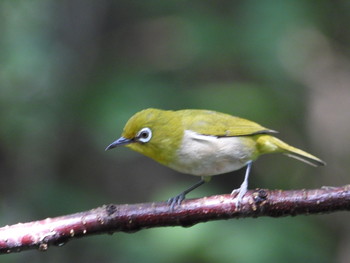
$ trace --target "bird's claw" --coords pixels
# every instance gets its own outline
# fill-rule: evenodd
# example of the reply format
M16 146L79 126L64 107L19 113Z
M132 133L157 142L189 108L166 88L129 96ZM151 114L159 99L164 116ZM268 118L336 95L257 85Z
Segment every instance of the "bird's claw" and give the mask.
M234 189L231 193L231 195L239 194L240 190L240 188L236 188L238 189Z

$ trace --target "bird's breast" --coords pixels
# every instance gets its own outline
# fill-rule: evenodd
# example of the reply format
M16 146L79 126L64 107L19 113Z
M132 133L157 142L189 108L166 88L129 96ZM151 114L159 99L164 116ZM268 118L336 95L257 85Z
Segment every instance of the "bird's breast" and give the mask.
M193 131L185 130L182 142L176 154L176 157L173 162L169 164L170 167L181 172L201 176L208 176L220 174L240 169L250 160L254 159L256 146L255 147L255 142L250 136L230 137L221 137L199 134Z

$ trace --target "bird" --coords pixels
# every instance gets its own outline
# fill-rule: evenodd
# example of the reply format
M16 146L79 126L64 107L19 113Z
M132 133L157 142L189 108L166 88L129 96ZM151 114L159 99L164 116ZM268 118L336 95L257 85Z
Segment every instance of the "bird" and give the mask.
M120 138L109 144L105 150L109 150L119 146L125 146L179 172L201 177L200 181L168 200L168 204L172 210L183 201L188 193L207 182L209 182L212 176L231 172L246 167L244 179L239 188L232 191L232 195L236 194L236 206L239 207L248 189L248 181L253 161L263 154L280 153L304 162L313 166L324 166L326 163L317 157L286 143L274 136L278 132L264 127L252 121L232 115L211 110L198 109L164 110L153 108L149 108L138 112L131 117L125 125Z

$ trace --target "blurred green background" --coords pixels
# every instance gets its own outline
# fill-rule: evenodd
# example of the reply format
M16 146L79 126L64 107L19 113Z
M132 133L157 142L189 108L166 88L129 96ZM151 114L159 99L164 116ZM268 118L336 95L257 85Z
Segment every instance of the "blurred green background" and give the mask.
M0 224L4 225L52 217L85 210L109 203L133 203L166 200L199 179L177 173L125 148L105 152L104 148L119 136L127 119L142 108L153 107L166 109L203 108L221 111L253 120L267 127L280 131L280 138L325 160L328 166L317 169L283 156L276 155L264 156L254 163L249 187L293 189L343 185L349 183L350 95L350 1L313 1L294 0L268 1L249 0L241 1L90 1L75 0L67 1L25 1L1 0L0 6ZM1 262L258 262L350 262L350 230L348 213L341 212L328 215L290 217L277 219L265 218L210 222L189 228L163 228L146 230L132 234L101 235L72 241L61 248L51 247L44 253L33 251L1 256ZM191 198L230 192L241 184L244 171L216 177L208 184L190 194Z

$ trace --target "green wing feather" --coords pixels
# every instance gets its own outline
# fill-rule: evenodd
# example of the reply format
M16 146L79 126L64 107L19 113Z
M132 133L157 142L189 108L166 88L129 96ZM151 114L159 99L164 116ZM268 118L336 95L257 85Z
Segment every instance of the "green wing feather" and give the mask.
M276 131L266 128L254 122L227 114L222 113L214 111L204 110L180 110L175 112L182 115L183 124L186 129L191 130L200 134L216 136L221 137L225 137L242 136L260 134L270 134L277 133Z

